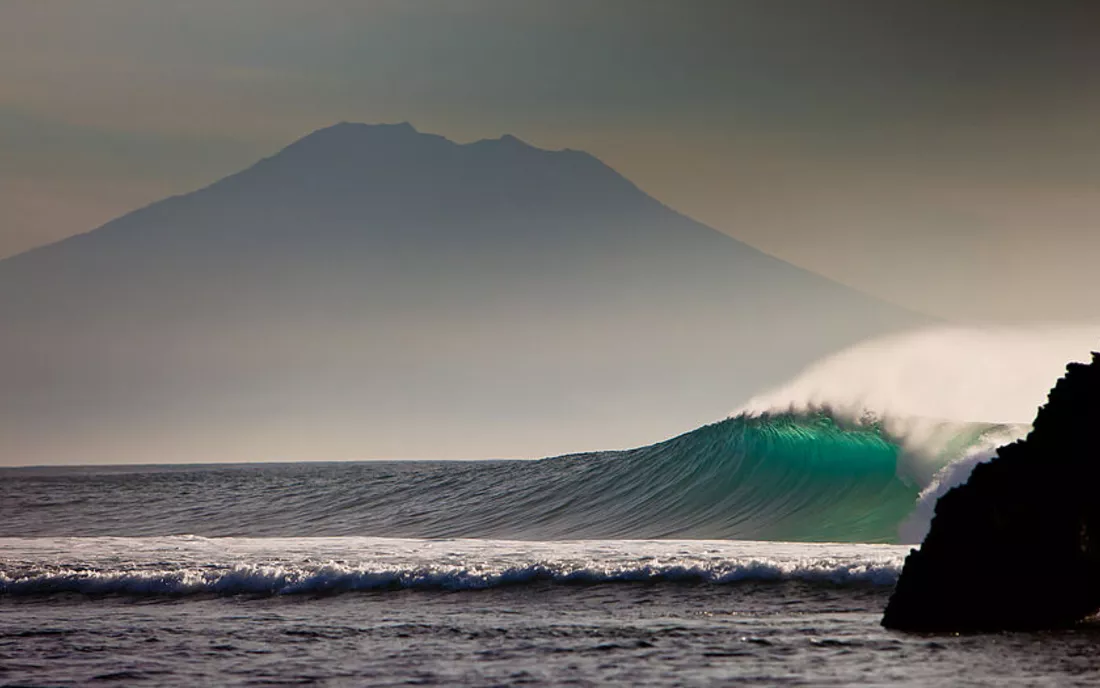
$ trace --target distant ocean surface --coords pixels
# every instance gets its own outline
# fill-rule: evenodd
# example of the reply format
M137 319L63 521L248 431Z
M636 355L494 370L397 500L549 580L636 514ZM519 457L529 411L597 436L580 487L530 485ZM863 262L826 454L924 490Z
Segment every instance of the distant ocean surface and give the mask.
M822 413L732 418L649 448L534 461L325 463L0 469L0 685L712 685L716 684L811 685L1092 685L1100 678L1100 631L1089 626L1056 633L926 637L885 631L877 623L909 547L895 544L935 482L902 470L909 447L878 423L846 424ZM1003 426L955 426L929 471L967 457ZM981 585L982 571L959 571L959 585Z

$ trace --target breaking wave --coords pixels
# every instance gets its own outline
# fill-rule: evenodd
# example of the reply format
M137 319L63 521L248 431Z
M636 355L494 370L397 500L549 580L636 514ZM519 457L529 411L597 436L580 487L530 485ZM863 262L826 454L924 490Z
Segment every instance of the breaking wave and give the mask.
M576 455L536 461L376 464L304 464L170 469L4 481L0 493L0 535L159 536L189 533L206 536L350 536L548 540L599 539L727 539L820 542L896 542L901 525L929 482L914 466L944 466L1012 430L995 424L921 423L920 436L895 434L889 421L868 416L851 420L820 410L757 415L741 414L654 445L633 450Z
M191 533L204 536L254 537L363 536L398 538L477 538L543 541L594 539L726 539L813 542L916 542L922 538L939 494L966 478L972 465L990 457L998 446L1024 435L1039 403L1067 361L1086 355L1098 332L1094 330L1061 330L1042 334L943 329L866 343L813 366L794 381L746 405L731 417L650 446L622 451L586 453L534 461L430 462L151 467L144 469L73 469L74 473L21 474L0 482L0 536L164 536ZM529 576L559 576L542 569L522 569ZM350 573L338 580L375 580Z

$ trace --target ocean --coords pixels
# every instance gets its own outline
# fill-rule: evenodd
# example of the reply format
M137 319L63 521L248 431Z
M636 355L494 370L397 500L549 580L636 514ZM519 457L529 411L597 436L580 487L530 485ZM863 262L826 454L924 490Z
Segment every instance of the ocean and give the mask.
M1100 681L1100 628L1088 625L1060 632L924 636L887 631L878 624L912 538L920 540L922 515L949 470L1018 428L982 424L942 426L918 444L876 419L845 421L824 412L733 417L647 448L527 461L305 463L216 465L0 468L0 685L826 685L1091 685ZM980 585L984 571L959 571L959 585ZM997 565L1042 566L1009 558Z

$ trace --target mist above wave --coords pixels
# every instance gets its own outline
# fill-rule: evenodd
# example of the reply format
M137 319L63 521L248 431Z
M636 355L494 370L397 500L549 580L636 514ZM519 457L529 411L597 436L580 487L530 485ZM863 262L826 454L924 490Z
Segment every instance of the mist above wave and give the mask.
M1088 361L1091 350L1100 343L1100 325L1022 329L945 327L923 330L869 340L814 363L789 382L753 398L735 413L802 411L823 408L857 420L870 412L883 418L921 418L970 423L1029 424L1054 380L1059 377L1068 361Z
M993 457L997 447L1023 437L1030 429L1031 420L1068 361L1087 361L1100 340L1100 325L1035 327L1031 329L942 327L880 338L860 344L811 365L791 381L751 400L735 413L752 416L782 412L824 412L837 419L855 425L877 424L902 449L898 462L898 475L917 481L922 491L912 513L900 526L901 542L919 542L927 531L938 498L954 486L965 482L974 466Z

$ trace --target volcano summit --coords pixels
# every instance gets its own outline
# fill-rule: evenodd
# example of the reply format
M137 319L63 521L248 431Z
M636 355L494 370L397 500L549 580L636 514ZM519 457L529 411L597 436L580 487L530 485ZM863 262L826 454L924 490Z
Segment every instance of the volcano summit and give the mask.
M247 169L190 194L165 199L81 235L0 261L0 374L6 391L0 410L0 463L199 461L269 459L537 456L573 450L643 444L718 417L764 385L773 384L813 359L859 339L922 323L917 316L775 259L667 208L588 153L539 149L510 136L462 145L409 126L343 123L314 132Z

